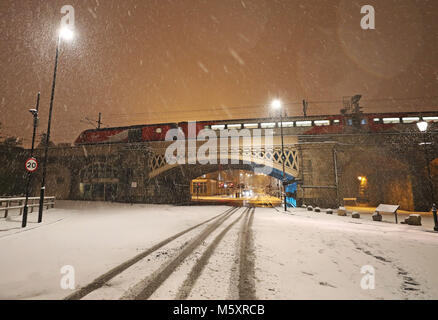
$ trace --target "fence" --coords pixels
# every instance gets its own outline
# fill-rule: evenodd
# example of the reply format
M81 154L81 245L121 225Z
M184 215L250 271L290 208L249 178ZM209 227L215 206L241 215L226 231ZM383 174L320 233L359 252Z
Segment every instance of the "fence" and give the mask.
M20 215L22 215L24 207L25 197L21 197L19 198L0 198L0 212L5 211L3 219L8 217L9 210L20 209ZM39 206L39 197L28 197L28 207L30 210L30 212L33 212L34 208ZM55 197L44 197L44 206L48 208L54 208L55 204Z

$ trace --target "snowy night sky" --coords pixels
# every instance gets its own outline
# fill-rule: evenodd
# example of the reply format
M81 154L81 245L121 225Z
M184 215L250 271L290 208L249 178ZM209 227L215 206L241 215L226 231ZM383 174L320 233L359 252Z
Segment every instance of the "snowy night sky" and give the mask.
M342 97L362 93L365 112L437 110L438 76L438 0L390 0L330 0L89 0L85 1L25 0L1 0L0 5L0 121L3 126L2 135L8 134L23 137L27 146L31 136L32 119L27 110L35 104L36 92L42 91L40 133L46 130L56 41L62 6L68 4L75 8L77 36L73 42L62 44L55 100L52 137L55 142L72 142L81 131L92 126L81 121L86 117L96 119L101 111L104 125L115 126L176 121L258 117L270 116L266 104L274 97L280 97L287 105L288 115L301 115L301 99L309 99L309 114L339 114ZM376 11L376 30L362 30L360 7L367 4L373 5Z

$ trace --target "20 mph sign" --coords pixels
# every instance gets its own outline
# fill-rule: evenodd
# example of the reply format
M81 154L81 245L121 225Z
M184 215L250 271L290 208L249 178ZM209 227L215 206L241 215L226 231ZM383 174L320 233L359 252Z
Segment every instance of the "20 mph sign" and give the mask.
M25 165L26 169L28 172L32 172L36 171L38 167L38 163L36 159L34 158L30 158L26 161Z

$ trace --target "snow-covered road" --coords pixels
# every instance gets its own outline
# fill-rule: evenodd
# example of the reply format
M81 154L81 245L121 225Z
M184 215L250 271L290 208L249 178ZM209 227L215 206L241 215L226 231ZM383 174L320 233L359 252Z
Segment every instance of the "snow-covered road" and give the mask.
M35 212L30 217L30 227L23 232L19 227L19 217L13 217L8 221L0 220L0 299L61 299L66 297L88 299L346 299L438 299L438 278L434 275L438 262L438 234L429 232L430 228L372 222L367 216L361 220L295 209L286 214L271 208L234 208L219 206L176 207L163 205L135 205L83 202L59 201L56 208L45 212L45 224L37 225ZM75 272L76 290L62 289L60 283L62 277L61 268L66 265L72 266ZM360 272L365 265L374 268L375 290L363 290L361 280L365 275Z

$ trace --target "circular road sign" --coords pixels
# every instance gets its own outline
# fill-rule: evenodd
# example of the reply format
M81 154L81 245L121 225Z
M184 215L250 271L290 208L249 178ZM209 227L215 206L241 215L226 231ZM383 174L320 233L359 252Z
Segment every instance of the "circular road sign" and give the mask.
M34 172L36 171L38 167L38 163L36 159L34 158L30 158L26 161L25 166L27 171L30 172Z

